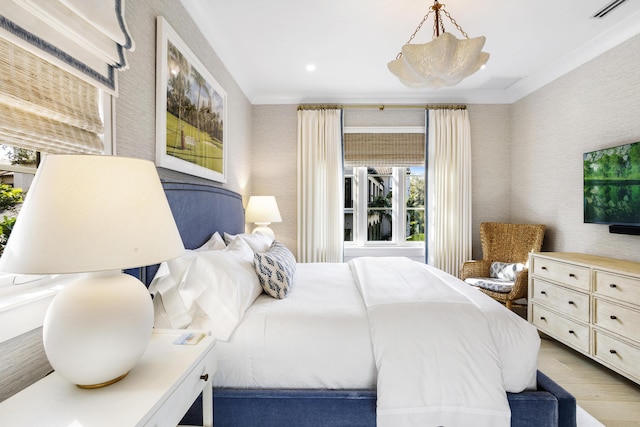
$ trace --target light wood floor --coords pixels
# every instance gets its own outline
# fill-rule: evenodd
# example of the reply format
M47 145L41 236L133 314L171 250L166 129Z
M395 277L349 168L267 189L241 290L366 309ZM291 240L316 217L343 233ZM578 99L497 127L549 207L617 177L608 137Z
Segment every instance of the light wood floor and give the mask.
M607 427L640 427L640 385L634 383L606 368L586 357L550 338L543 338L539 355L538 368L576 397L577 404Z

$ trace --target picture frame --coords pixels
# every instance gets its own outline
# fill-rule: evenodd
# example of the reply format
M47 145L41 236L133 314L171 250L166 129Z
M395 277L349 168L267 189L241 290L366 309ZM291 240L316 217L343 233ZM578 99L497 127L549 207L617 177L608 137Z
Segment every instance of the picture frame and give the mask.
M227 96L224 90L163 17L157 16L156 98L156 165L165 168L223 183L227 181L228 144L226 131L227 115Z

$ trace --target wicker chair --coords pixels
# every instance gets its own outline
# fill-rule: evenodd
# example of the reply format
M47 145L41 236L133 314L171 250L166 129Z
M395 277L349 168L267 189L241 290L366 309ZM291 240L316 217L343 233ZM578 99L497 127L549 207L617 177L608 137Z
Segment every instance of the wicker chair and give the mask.
M514 284L509 292L499 292L477 287L480 291L505 304L507 308L511 309L515 301L527 296L528 282L528 253L533 252L539 252L542 246L545 229L545 225L535 224L518 224L483 222L480 226L480 233L483 256L483 260L475 260L464 262L459 271L459 277L463 280L470 278L488 278L490 274L490 267L493 262L516 263L523 263L526 267L516 275Z

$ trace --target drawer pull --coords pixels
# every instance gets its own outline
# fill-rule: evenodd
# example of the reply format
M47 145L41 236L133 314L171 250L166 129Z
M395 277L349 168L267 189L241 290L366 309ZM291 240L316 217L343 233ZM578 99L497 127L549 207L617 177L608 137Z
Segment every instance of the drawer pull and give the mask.
M205 374L200 376L200 379L206 382L207 380L208 382L209 377L208 373Z
M612 354L617 354L617 351L613 349L611 349L608 351Z
M571 273L570 272L569 277L574 278L578 277L574 274L572 273Z
M570 300L569 302L568 300L568 304L572 305L576 305L575 304L574 302Z
M540 320L542 320L546 321L546 319L543 315L542 317L541 315Z
M616 320L617 318L617 316L613 315L611 315L610 318L612 320Z
M545 266L541 266L542 271L543 270L547 270L547 267Z
M575 332L572 330L567 331L571 334L574 334L575 336Z
M618 286L614 283L612 283L608 286L611 288L615 288Z
M546 292L547 291L541 291L540 293L543 295L547 295Z

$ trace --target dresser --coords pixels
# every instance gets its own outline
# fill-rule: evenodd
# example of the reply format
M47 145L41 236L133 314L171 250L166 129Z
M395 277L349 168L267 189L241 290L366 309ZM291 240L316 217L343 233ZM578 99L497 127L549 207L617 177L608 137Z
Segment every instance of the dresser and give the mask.
M530 254L529 271L528 318L540 331L595 360L603 365L640 384L640 263L579 253L543 252Z
M54 372L0 404L0 425L12 426L83 427L109 427L120 426L161 427L177 425L199 395L203 393L203 426L213 426L212 377L216 370L215 341L211 336L206 336L193 345L177 345L187 331L181 330L156 330L153 334L148 347L139 363L121 380L109 386L95 389L81 389L65 380Z

